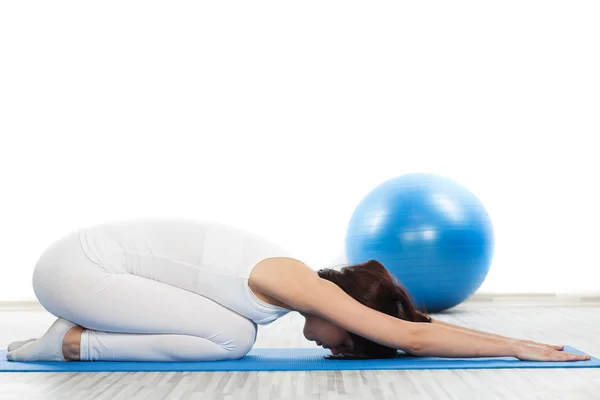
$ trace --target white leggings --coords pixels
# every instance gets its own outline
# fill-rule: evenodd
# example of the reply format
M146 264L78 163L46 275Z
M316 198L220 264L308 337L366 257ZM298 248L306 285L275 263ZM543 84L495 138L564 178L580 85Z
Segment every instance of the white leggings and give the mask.
M35 267L33 275L33 289L39 301L48 312L71 321L85 328L81 338L80 357L81 361L209 361L241 358L250 351L256 339L257 327L254 322L198 294L147 278L131 274L112 271L91 261L82 250L77 232L73 232L55 243L43 253Z

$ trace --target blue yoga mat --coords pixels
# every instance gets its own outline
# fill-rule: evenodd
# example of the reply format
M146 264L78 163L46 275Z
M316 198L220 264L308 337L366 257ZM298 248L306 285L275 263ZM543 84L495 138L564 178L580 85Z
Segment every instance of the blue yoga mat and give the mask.
M472 369L524 368L600 368L600 360L593 358L588 361L566 362L527 362L508 357L457 359L407 356L402 354L393 359L373 360L328 360L323 358L330 352L324 349L287 348L265 349L254 349L245 357L239 360L211 362L103 362L36 362L20 363L6 360L6 351L0 351L0 372L101 372L120 371L124 372L137 371L288 371L311 370L375 370ZM583 354L580 350L569 347L564 347L567 352Z

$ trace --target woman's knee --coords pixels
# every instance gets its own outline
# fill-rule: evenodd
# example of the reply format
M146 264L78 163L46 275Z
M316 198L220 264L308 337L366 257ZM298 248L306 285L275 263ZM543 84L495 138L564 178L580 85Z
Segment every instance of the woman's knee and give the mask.
M255 323L248 319L244 318L231 325L230 327L229 336L232 338L223 346L228 352L228 359L238 359L244 357L252 348L256 340L257 334L257 327Z

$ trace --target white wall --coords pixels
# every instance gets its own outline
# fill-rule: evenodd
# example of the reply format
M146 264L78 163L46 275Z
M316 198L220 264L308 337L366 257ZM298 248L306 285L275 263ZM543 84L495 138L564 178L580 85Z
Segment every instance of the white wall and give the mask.
M397 175L418 171L442 173L465 183L484 201L495 224L497 243L493 268L481 291L600 293L598 239L600 194L598 190L598 152L600 73L600 6L594 1L427 2L423 3L320 1L187 2L107 1L92 4L73 1L0 3L0 177L0 301L34 299L31 283L32 266L48 244L71 229L106 220L152 215L209 218L254 230L285 245L316 268L342 261L345 226L356 204L375 185Z

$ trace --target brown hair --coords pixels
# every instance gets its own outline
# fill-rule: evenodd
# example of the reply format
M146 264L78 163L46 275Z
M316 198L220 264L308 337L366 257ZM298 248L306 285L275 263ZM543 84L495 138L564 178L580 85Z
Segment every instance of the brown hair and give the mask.
M346 293L364 305L391 316L413 322L421 322L430 323L432 318L417 310L411 301L407 291L389 272L380 261L370 260L360 264L343 267L340 271L327 268L318 271L319 277L330 281L338 286ZM354 351L350 354L346 354L332 358L357 358L362 359L391 358L396 356L397 350L377 343L350 332L354 345Z

